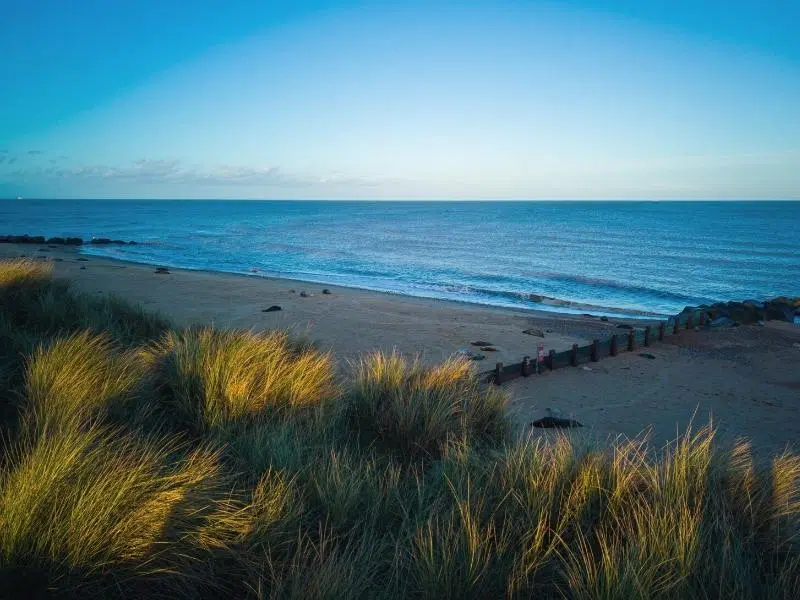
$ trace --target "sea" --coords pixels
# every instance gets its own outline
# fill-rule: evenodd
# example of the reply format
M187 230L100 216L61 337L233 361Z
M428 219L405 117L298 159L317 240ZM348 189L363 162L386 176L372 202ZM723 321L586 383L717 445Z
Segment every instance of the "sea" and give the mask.
M599 315L644 317L676 314L686 305L800 294L800 202L653 202L548 201L522 202L481 201L403 202L385 201L23 200L0 201L0 234L121 238L138 242L135 246L81 246L80 253L162 266L242 274L253 277L278 277L423 297L516 308Z

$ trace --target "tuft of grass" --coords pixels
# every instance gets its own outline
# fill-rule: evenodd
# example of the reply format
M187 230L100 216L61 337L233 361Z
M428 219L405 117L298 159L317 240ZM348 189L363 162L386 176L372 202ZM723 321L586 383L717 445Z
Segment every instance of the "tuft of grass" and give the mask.
M364 357L356 366L355 381L349 400L349 407L352 423L369 442L376 443L405 460L417 458L438 458L450 440L467 437L476 442L496 445L504 440L508 430L505 409L507 398L502 391L482 386L466 361L454 358L434 367L425 366L417 361L409 361L395 352L389 355L377 352Z
M58 596L119 594L149 587L179 590L191 589L196 585L215 587L201 564L209 551L225 547L247 523L240 506L228 501L228 488L219 466L218 453L201 448L188 451L173 439L140 439L113 429L91 427L85 430L65 429L13 447L10 466L0 472L0 586L13 597L47 592Z
M72 291L68 281L52 279L52 262L31 261L26 258L8 261L0 261L0 316L14 327L40 335L68 334L88 329L97 334L108 334L118 342L129 346L143 343L159 337L170 327L170 323L158 314L145 311L140 307L113 296L98 298Z
M194 432L203 433L240 421L257 422L297 410L317 406L338 396L331 357L309 348L296 349L285 332L260 333L238 330L223 331L212 328L200 328L181 331L170 331L148 351L147 355L158 384L176 419Z
M37 348L27 362L25 391L28 417L33 420L32 427L40 428L55 427L77 427L91 423L106 416L110 412L121 412L135 403L138 389L144 376L144 363L133 351L118 352L108 335L93 335L87 331L56 340L48 345Z

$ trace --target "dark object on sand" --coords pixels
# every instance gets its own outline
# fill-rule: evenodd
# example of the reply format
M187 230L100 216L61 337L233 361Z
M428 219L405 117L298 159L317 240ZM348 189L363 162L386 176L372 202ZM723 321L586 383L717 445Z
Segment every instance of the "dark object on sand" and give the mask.
M609 320L610 319L606 316L602 316L601 315L600 320L604 322L608 322Z
M162 267L158 267L155 271L156 274L170 274L169 270L166 268Z
M305 291L301 291L299 295L301 296L299 297L304 297L304 298L313 296L313 294L311 294Z
M82 257L81 257L74 259L77 261L84 262L88 262L89 259Z
M478 340L480 341L475 341L471 342L471 345L476 346L491 346L492 344L493 343L489 342Z
M541 329L530 328L525 330L522 333L526 334L543 338L545 337L545 333Z
M270 312L281 311L282 307L278 305L273 305L267 308L263 309L262 308L262 312Z
M325 295L330 295L331 293L332 292L328 289L326 288L322 290L322 294Z
M567 419L550 416L548 416L532 422L531 425L537 428L562 428L583 427L583 425L574 419Z
M654 360L656 357L653 355L649 353L640 353L639 356L647 359Z
M485 355L479 354L475 354L471 356L471 360L477 361L486 359Z
M479 350L489 352L494 352L498 350L495 347L491 346L484 346L479 348L481 349Z

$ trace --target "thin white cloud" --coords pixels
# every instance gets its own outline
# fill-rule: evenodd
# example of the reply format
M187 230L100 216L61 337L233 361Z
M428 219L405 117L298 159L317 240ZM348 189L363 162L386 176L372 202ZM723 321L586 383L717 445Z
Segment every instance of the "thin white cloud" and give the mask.
M9 174L9 180L30 183L43 182L69 184L96 182L112 183L169 184L182 184L203 185L311 187L316 186L354 186L365 187L378 186L389 182L388 180L349 176L336 172L321 175L289 173L276 166L258 166L224 165L213 167L186 166L178 159L150 159L142 158L125 165L83 165L71 167L57 166L51 162L47 165L32 165L18 168ZM8 165L14 162L14 157L5 159Z

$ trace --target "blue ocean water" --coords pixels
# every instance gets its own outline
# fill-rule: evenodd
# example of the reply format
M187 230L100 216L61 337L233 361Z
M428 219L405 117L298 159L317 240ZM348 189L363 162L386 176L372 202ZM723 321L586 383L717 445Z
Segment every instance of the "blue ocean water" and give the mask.
M412 202L12 200L0 202L0 234L123 238L141 243L135 246L83 246L82 253L175 267L290 278L406 294L495 305L599 314L673 314L688 304L800 294L800 202ZM530 294L558 299L565 302L536 302Z

